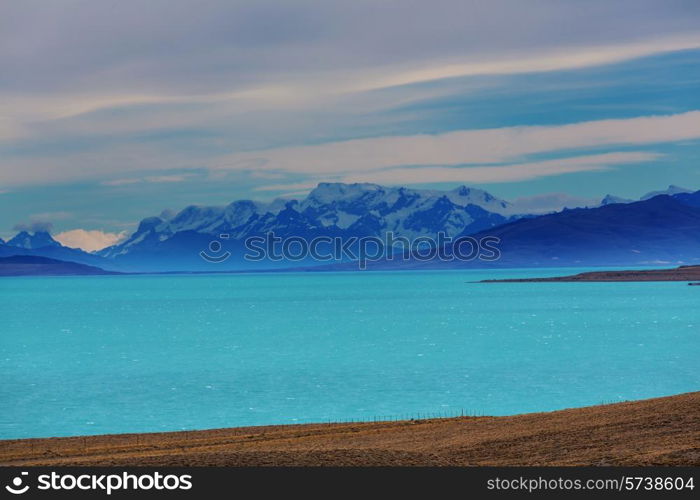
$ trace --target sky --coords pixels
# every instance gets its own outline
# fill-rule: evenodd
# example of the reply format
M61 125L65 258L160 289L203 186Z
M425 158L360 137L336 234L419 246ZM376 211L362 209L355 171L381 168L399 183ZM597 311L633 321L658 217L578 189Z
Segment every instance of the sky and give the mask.
M340 0L332 2L297 0L149 0L27 0L0 3L0 235L5 240L22 228L49 227L66 244L92 250L114 243L134 230L141 219L194 204L223 205L235 200L302 197L320 181L361 182L443 189L469 184L538 212L594 203L608 193L634 199L672 184L700 190L700 3L696 0L532 0L430 0Z

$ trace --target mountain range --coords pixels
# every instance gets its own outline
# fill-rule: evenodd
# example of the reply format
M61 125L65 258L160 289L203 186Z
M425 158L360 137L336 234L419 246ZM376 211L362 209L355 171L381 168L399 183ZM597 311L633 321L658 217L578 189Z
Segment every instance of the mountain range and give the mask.
M674 185L669 185L667 189L649 192L641 197L638 201L644 201L660 195L665 195L674 196L680 194L685 194L692 193L692 190ZM607 194L597 206L604 206L610 204L627 203L631 203L638 200L629 199L610 194Z
M270 232L281 238L293 236L308 240L321 236L348 239L353 237L380 236L391 230L395 236L413 239L422 236L434 237L440 231L453 237L464 232L477 232L519 218L508 202L496 198L484 191L463 186L450 191L418 190L403 188L388 188L373 184L321 183L302 201L279 199L267 204L248 200L236 201L224 207L189 206L171 218L150 217L141 221L137 230L124 242L100 251L99 255L132 269L143 270L169 270L174 265L179 269L196 270L211 269L211 263L205 261L198 255L211 241L225 235L225 249L239 255L243 253L245 239L255 236L263 237ZM289 267L289 263L265 261L258 264L260 268ZM230 259L216 269L228 266L237 270L243 264L240 259ZM304 263L311 265L313 261L309 260Z
M370 269L437 269L447 267L566 267L663 265L700 263L700 191L691 194L685 193L674 196L661 195L639 202L608 205L590 209L573 209L532 218L525 218L470 235L477 240L486 237L498 238L501 255L497 262L452 262L447 265L435 259L424 261L413 257L368 263ZM454 248L448 248L445 253L454 255Z
M449 191L425 190L364 184L321 183L302 200L278 199L268 203L240 199L226 206L189 206L173 216L148 217L141 221L136 231L124 241L95 253L64 247L43 230L30 234L24 230L5 243L0 242L0 256L32 255L95 266L114 271L215 271L301 267L319 264L310 259L299 262L272 262L268 260L253 264L242 259L245 239L272 233L281 238L293 236L308 240L320 236L347 238L369 236L383 237L386 232L413 240L420 237L435 237L440 232L452 237L469 235L498 237L503 257L497 262L448 263L442 262L377 262L373 268L418 267L457 267L468 265L533 266L580 265L638 265L666 262L697 263L700 256L700 194L676 186L646 195L638 202L608 195L596 207L569 209L542 215L520 213L516 204L496 198L485 191L464 186ZM207 250L213 240L233 255L222 263L214 264L201 258L200 252Z
M79 249L66 247L57 241L46 231L37 231L32 234L26 231L22 231L6 242L0 241L0 257L27 256L43 257L62 261L71 262L113 270L119 270L119 264L99 256Z

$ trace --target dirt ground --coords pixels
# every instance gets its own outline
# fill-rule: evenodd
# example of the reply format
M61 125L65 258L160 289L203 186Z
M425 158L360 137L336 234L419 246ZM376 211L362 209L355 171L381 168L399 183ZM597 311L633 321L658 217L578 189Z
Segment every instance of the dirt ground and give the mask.
M0 465L28 465L275 466L455 466L478 465L700 465L700 391L669 397L552 412L502 417L467 417L410 421L344 424L317 424L237 428L182 432L0 441Z

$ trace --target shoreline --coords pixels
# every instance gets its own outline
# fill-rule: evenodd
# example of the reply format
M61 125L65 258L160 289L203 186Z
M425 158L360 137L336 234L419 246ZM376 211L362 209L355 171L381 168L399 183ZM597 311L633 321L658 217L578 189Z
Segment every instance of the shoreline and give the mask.
M463 417L383 422L282 425L157 433L0 440L0 464L22 466L68 466L72 465L101 466L442 466L492 465L521 466L548 465L700 465L700 391L672 396L547 412L498 417Z
M693 265L691 266L682 266L670 269L636 270L604 271L592 271L581 273L574 275L551 277L535 278L524 278L494 279L482 280L478 283L507 283L530 282L661 282L665 281L692 282L700 282L700 265Z

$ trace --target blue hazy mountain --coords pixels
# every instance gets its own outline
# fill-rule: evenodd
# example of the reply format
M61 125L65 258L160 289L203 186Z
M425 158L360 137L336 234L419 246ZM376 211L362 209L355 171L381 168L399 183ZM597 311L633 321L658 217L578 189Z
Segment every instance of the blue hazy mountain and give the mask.
M692 190L678 186L674 185L669 185L666 190L657 191L653 191L646 194L640 198L640 201L644 201L655 197L660 195L664 195L675 196L673 195L692 193Z
M693 193L681 193L674 196L675 199L687 205L695 207L700 207L700 191Z
M643 201L624 204L611 204L596 208L568 210L532 218L525 218L472 234L465 230L462 236L472 236L477 240L487 236L500 238L501 258L495 262L442 262L436 259L423 263L416 259L384 261L368 266L375 269L417 269L473 267L541 267L574 266L696 264L700 263L700 191L692 194L685 193L673 196L662 195ZM445 253L453 254L455 248L448 248Z
M53 239L47 231L37 231L32 234L24 230L20 232L7 242L8 245L24 249L37 249L47 247L61 247L60 243Z
M604 197L599 204L599 206L603 206L611 204L630 203L637 201L644 201L662 195L675 196L681 194L689 194L693 191L688 189L674 185L670 185L664 190L652 191L644 195L637 200L634 200L609 194Z
M242 257L245 252L244 243L247 238L272 233L281 238L293 236L306 240L319 236L342 237L382 236L389 231L412 240L421 236L434 237L439 231L453 237L468 235L493 236L501 239L502 259L495 263L471 263L466 265L525 266L651 264L663 262L697 263L700 256L700 192L692 193L672 185L668 191L676 194L655 196L636 203L608 196L608 202L596 208L571 209L539 216L518 214L512 205L481 190L462 187L448 191L389 188L371 184L322 183L302 200L277 199L269 203L240 200L225 206L190 206L171 217L149 217L142 220L136 231L123 242L94 254L62 246L46 232L22 232L0 247L0 256L32 255L79 263L116 271L215 271L303 267L320 264L314 260L245 262ZM464 263L418 262L396 263L378 262L374 268L425 267L461 267ZM213 264L200 257L203 251L215 258L230 251L230 258L219 264ZM218 242L222 248L211 248L211 242Z
M536 266L557 265L623 265L673 263L700 263L700 208L692 206L670 196L662 195L642 201L626 204L616 204L590 209L576 209L516 222L478 233L477 237L496 236L501 239L502 265L532 265Z
M628 199L613 195L609 194L600 201L600 206L610 205L611 204L630 203L635 200Z
M78 249L69 248L62 245L57 241L46 231L37 231L33 233L26 231L22 231L6 242L0 244L0 257L25 256L33 256L42 257L103 268L111 270L115 270L120 266L113 261L101 257Z
M20 255L9 257L0 257L0 276L50 276L73 275L96 275L119 274L114 272L104 270L98 267L44 257L28 255Z

